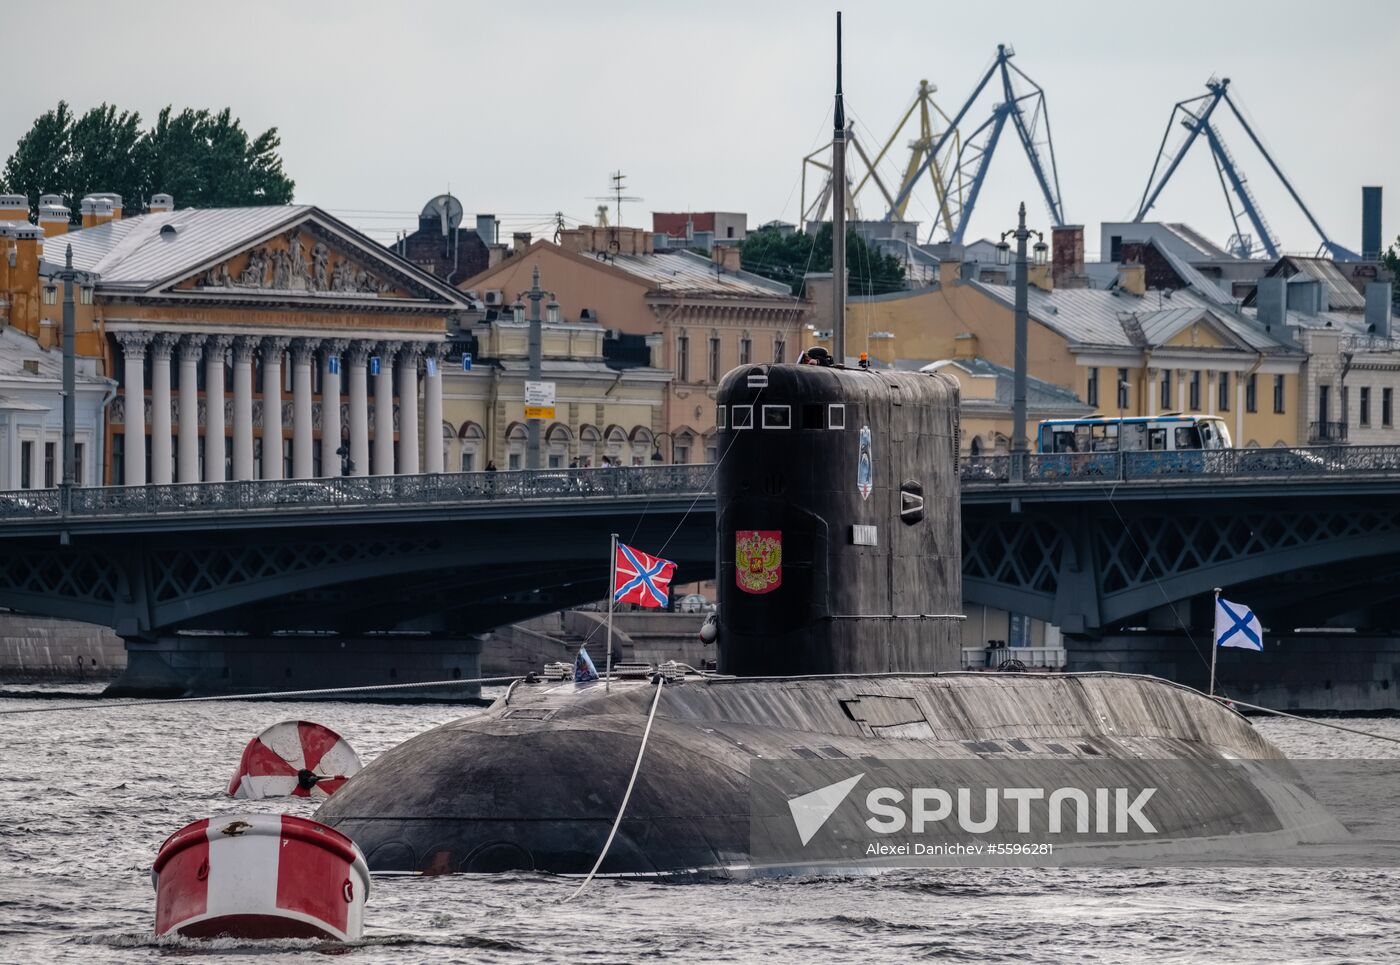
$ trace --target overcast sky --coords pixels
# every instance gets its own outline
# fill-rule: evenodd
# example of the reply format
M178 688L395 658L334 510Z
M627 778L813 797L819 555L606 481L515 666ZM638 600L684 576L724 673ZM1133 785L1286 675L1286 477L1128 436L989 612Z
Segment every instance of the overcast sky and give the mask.
M751 223L799 217L800 158L830 136L834 3L823 0L463 3L422 0L212 4L148 0L132 7L70 0L22 0L4 5L6 96L0 99L0 149L5 155L38 114L64 98L80 111L106 100L153 117L162 106L231 107L251 131L277 125L298 202L316 203L385 240L414 221L425 200L450 186L469 212L498 214L506 231L544 228L554 211L589 220L615 169L626 171L628 192L645 200L623 205L623 221L650 226L650 210L745 210ZM1386 185L1386 241L1400 233L1400 3L1186 0L1149 6L1062 0L1028 3L848 2L845 15L847 103L867 144L885 140L923 77L938 85L937 102L955 114L1003 41L1015 46L1015 63L1046 90L1067 221L1085 223L1088 248L1098 247L1098 222L1132 218L1174 101L1198 95L1213 72L1226 77L1265 142L1326 231L1342 245L1360 247L1360 185ZM989 235L1013 223L1017 201L1026 199L1032 222L1048 227L1048 216L1020 147L1008 128L995 156L967 236ZM1198 143L1158 203L1156 218L1187 221L1222 244L1233 229L1205 143ZM1219 125L1285 250L1312 250L1319 239L1231 118ZM935 202L925 188L909 214L928 225ZM986 97L970 112L965 132L985 120L994 101ZM862 198L865 217L883 215L874 192Z

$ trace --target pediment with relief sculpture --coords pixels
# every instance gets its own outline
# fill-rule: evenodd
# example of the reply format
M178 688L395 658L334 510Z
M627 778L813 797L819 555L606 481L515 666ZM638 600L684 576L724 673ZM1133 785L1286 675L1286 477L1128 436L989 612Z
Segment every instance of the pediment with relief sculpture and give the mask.
M264 239L170 286L166 291L217 294L251 293L311 297L363 299L367 297L442 301L442 295L392 265L393 253L375 253L374 257L313 221L304 221L278 235Z

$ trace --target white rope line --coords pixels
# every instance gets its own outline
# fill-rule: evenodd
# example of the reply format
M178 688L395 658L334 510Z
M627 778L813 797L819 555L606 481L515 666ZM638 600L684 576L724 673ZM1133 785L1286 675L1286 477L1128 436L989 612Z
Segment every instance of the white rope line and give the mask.
M165 705L197 702L244 701L348 693L359 693L466 685L471 684L516 682L525 678L518 676L452 679L411 683L313 689L245 694L226 694L195 697L154 699L114 703L70 704L54 707L25 708L0 710L0 715L70 711L93 711L118 710L136 707Z
M1395 743L1400 743L1400 738L1352 728L1312 718L1305 717L1245 702L1231 698L1216 695L1213 699L1221 703L1244 707L1254 710L1319 726Z
M658 706L665 679L663 675L658 673L655 694L632 773L619 809L607 839L592 869L574 892L560 903L566 903L578 897L593 879L608 854L628 805L641 765Z

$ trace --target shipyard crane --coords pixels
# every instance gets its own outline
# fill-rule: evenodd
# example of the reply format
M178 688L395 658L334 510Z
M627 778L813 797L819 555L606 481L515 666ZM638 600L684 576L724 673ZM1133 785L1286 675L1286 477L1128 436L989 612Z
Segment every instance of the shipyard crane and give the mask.
M1150 212L1192 145L1202 136L1209 148L1235 230L1227 245L1232 254L1247 258L1262 250L1270 259L1278 259L1280 251L1279 241L1266 220L1246 178L1228 147L1213 116L1222 102L1239 123L1250 140L1321 239L1320 251L1325 251L1337 260L1360 260L1360 256L1330 239L1261 141L1230 94L1230 79L1212 76L1206 83L1208 93L1175 103L1134 221L1142 222ZM1168 152L1167 143L1178 123L1187 131L1175 147ZM1247 232L1243 217L1252 231Z
M1011 45L997 45L997 55L959 111L947 123L945 130L931 141L924 158L895 195L885 216L886 221L900 220L916 182L940 159L950 156L954 161L951 172L945 162L941 168L945 181L959 185L956 202L950 197L943 219L949 242L962 243L992 157L1008 120L1016 132L1042 192L1053 225L1063 225L1065 220L1045 94L1042 88L1012 62L1015 52ZM960 135L960 127L995 76L999 78L1000 101L994 104L987 119L968 136ZM956 137L956 150L947 150ZM1022 82L1029 88L1022 92Z

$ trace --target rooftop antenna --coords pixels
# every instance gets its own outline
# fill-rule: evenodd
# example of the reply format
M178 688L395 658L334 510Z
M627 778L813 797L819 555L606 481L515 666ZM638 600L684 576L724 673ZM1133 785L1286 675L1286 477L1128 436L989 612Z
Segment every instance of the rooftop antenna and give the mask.
M846 214L844 204L837 203L832 206L832 250L833 306L832 353L836 365L845 365L846 238ZM839 187L845 186L846 125L842 87L842 35L841 12L837 11L836 27L836 85L833 124L832 159L832 182Z
M623 220L621 212L622 201L639 202L645 199L638 196L628 196L623 193L626 187L624 182L626 175L618 169L609 176L612 182L611 194L607 196L594 196L593 201L612 201L616 203L613 211L615 218L614 229L623 226ZM599 227L606 227L608 223L604 220L599 223ZM605 212L604 206L600 205L599 210L600 214ZM613 244L617 242L615 229L613 235Z

